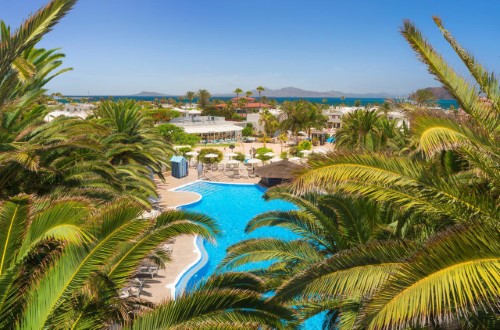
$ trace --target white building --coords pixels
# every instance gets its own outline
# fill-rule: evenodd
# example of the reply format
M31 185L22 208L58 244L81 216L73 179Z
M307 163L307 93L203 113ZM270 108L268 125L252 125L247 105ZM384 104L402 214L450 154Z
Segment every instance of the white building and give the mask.
M188 114L178 118L172 118L171 123L179 127L182 127L186 133L199 135L203 140L210 143L213 142L224 142L237 141L241 139L241 132L244 128L235 124L237 124L236 122L226 121L224 117L210 116L201 116Z
M92 104L72 103L66 103L61 107L60 105L56 106L57 110L52 111L45 116L44 121L48 122L60 116L71 117L77 117L85 119L91 114L93 110L96 106Z

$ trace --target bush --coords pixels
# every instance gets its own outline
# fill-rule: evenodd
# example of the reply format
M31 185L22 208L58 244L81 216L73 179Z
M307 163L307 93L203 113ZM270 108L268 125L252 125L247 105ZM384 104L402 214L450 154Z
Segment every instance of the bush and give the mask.
M189 147L184 147L177 149L177 153L182 155L185 156L186 156L186 153L191 151L193 150Z
M312 144L311 142L307 140L303 140L298 144L296 149L297 149L298 152L304 150L311 150L312 148Z
M281 152L280 157L282 159L288 159L288 153L286 151L282 151L284 152Z
M256 154L255 158L257 158L263 161L266 161L272 158L273 157L265 156L263 155L269 152L273 152L273 150L268 148L261 147L261 148L256 149Z
M236 152L237 156L234 156L233 159L243 162L245 159L245 155L241 152Z
M204 163L209 163L211 164L220 162L223 158L223 154L219 149L211 148L204 148L200 150L198 157L198 161ZM205 158L205 154L206 155L211 153L219 155L217 156L219 157L209 158Z
M242 136L246 137L251 136L255 133L254 132L253 129L252 124L248 123L244 129L242 131Z

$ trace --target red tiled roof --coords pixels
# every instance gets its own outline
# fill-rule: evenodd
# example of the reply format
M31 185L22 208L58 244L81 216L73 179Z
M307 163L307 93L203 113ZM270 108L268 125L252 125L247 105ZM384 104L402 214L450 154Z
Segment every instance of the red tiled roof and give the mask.
M263 103L248 103L243 107L250 108L258 108L265 107L269 107L271 106Z

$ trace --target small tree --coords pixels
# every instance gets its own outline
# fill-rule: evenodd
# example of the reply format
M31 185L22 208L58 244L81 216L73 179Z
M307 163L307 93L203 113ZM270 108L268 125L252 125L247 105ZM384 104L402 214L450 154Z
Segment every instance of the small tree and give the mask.
M247 136L252 136L254 133L253 129L253 125L251 123L247 123L246 127L242 130L242 136L249 137Z

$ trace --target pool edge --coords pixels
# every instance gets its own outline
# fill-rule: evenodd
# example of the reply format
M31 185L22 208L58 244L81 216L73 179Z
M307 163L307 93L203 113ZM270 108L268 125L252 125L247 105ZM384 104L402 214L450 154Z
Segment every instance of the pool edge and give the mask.
M195 235L193 241L195 249L193 252L197 254L196 260L191 263L182 270L176 278L174 282L167 284L166 287L170 289L172 298L175 299L177 292L177 286L179 283L188 272L199 264L203 260L203 255L199 246L198 245L198 236L200 235ZM243 183L221 182L216 182L204 180L194 180L196 181L189 182L167 190L173 192L174 192L187 186L194 184L198 182L205 182L214 184L227 185L244 185L242 186L252 185L259 186L258 183ZM177 209L181 207L197 203L201 201L203 197L201 194L195 192L189 191L199 196L197 200L186 203L181 204L171 207L171 209ZM206 257L206 261L208 261L208 253L205 253ZM186 283L190 280L188 279L190 278L186 279Z

